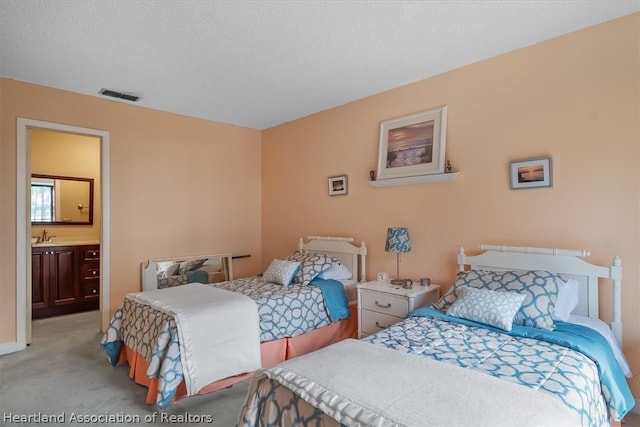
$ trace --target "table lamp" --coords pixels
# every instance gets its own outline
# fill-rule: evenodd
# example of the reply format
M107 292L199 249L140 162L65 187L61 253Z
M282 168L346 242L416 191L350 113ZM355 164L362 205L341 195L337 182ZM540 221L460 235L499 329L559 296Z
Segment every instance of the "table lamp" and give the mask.
M399 275L399 271L400 253L407 253L411 251L409 232L407 228L399 227L390 227L388 229L385 247L385 251L397 254L397 271L396 280L391 281L391 285L402 285Z

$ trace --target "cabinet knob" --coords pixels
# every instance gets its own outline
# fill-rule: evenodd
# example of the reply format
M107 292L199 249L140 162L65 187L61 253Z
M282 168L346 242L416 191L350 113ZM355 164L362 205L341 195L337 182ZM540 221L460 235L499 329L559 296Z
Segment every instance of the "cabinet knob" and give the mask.
M92 272L93 275L96 275L97 273L94 269Z
M95 290L94 288L92 291L93 294L96 294L97 292L96 288Z

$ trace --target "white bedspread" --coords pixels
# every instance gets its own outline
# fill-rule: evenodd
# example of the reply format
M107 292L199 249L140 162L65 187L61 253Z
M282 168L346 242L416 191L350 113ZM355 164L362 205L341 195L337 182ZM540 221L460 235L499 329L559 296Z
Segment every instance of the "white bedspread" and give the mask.
M193 395L205 386L213 382L230 376L253 371L261 367L260 335L257 307L253 300L243 295L199 283L193 283L187 285L132 294L127 296L139 303L148 305L175 317L180 343L180 356L188 395Z
M471 370L355 340L347 340L260 372L290 389L306 401L344 425L401 426L505 426L509 425L526 426L564 426L581 425L577 414L567 408L554 396Z

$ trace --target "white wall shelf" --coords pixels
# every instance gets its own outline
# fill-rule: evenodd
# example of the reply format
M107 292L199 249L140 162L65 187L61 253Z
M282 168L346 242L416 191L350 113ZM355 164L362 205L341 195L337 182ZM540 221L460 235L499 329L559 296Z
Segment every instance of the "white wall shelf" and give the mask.
M415 184L426 183L449 182L455 180L459 174L459 172L452 172L454 173L434 174L398 178L390 178L373 181L369 181L369 184L374 187L380 187L395 186Z

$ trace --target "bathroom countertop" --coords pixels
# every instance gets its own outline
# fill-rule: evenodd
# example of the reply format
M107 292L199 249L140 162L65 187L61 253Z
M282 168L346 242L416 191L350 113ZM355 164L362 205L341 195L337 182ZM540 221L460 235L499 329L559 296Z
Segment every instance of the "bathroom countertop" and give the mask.
M100 240L57 240L57 239L53 241L33 243L31 247L41 247L62 246L68 246L91 245L95 245L100 244Z

